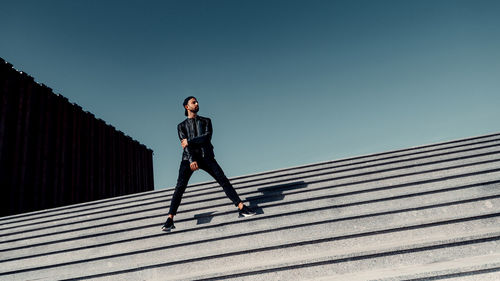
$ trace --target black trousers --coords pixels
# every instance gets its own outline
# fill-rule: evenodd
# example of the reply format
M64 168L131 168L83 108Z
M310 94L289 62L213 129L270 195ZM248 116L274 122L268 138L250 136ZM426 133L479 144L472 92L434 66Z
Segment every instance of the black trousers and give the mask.
M203 170L210 174L222 187L228 198L233 202L235 206L238 206L241 201L238 195L223 172L221 168L214 158L204 158L197 161L198 167ZM178 178L177 182L170 206L169 214L176 215L179 206L184 192L189 180L193 173L193 172L190 168L190 164L188 160L183 160L180 165Z

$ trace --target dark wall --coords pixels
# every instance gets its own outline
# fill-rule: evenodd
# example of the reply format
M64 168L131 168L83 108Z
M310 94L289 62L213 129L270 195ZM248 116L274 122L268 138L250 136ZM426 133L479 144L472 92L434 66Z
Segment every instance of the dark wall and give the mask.
M154 189L152 156L153 151L117 130L92 114L84 111L77 105L70 103L65 97L53 93L51 89L34 81L32 77L13 69L11 65L0 59L0 189L1 216L9 215L140 192Z

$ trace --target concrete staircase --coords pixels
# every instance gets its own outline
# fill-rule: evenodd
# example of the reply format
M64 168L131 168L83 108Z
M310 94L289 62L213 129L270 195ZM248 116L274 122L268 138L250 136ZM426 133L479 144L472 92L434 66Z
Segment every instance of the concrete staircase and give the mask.
M312 280L500 280L500 133L466 139L255 174L230 179L237 191L260 214L249 218L239 218L236 210L215 182L190 185L186 191L176 221L176 229L169 233L162 232L160 228L165 219L172 193L172 188L7 217L0 218L0 280Z

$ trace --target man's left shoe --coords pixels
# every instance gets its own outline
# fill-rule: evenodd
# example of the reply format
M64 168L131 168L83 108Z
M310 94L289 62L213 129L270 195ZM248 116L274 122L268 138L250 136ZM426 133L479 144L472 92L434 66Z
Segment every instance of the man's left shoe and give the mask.
M173 224L173 219L169 217L168 217L165 223L162 227L162 231L169 232L173 229L175 229L174 222Z
M256 213L256 212L250 208L245 205L244 205L242 209L239 212L239 216L242 217L249 217L257 214Z

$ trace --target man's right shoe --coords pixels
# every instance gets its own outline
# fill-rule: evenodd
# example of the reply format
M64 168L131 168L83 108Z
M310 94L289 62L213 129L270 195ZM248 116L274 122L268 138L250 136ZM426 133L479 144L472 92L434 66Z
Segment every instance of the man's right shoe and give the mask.
M173 224L173 219L169 217L168 217L166 221L162 227L162 231L169 232L173 229L175 229L174 222Z
M239 212L239 216L242 217L247 217L255 215L256 213L255 211L245 205L244 205L242 209Z

